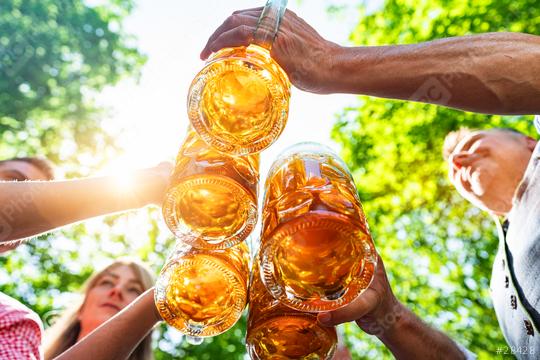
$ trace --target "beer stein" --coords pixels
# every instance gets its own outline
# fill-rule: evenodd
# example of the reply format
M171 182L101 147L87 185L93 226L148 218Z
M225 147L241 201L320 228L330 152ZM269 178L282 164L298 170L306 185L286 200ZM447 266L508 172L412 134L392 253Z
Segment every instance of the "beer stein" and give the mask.
M208 145L190 128L187 136L177 157L174 171L171 180L171 184L166 194L162 209L165 221L171 231L178 237L182 237L183 241L199 248L216 249L230 247L244 240L252 231L257 221L257 191L259 175L259 155L234 156L220 152Z
M258 152L268 147L276 140L283 130L287 120L290 94L290 83L286 74L282 69L270 56L270 49L286 7L287 0L269 0L261 14L252 44L246 47L225 48L215 53L210 57L202 70L197 74L190 87L188 98L188 115L192 125L204 141L223 152L238 155L244 155Z
M331 359L336 348L337 338L335 327L323 327L317 321L316 315L312 313L299 312L281 304L269 294L260 278L258 264L255 264L251 277L249 296L249 311L246 340L246 344L249 356L254 360L277 359L303 359L307 360L316 359Z
M208 337L220 334L231 328L241 316L246 305L248 293L249 259L248 245L244 242L228 249L212 250L197 249L184 243L178 243L174 251L163 268L156 283L155 292L155 304L161 316L166 322L186 335L194 337Z
M278 300L288 306L301 311L318 312L335 310L348 304L369 286L374 274L377 257L353 179L345 164L331 149L315 143L302 143L288 149L273 163L266 181L260 246L261 256L261 276L269 292Z

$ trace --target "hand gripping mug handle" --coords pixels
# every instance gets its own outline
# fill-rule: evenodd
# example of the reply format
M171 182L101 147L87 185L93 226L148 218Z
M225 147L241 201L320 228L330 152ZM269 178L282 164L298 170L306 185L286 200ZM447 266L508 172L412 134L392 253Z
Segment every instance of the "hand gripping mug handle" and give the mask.
M280 24L285 12L288 0L268 0L261 14L255 31L253 35L253 43L258 45L268 50L270 50L279 28Z

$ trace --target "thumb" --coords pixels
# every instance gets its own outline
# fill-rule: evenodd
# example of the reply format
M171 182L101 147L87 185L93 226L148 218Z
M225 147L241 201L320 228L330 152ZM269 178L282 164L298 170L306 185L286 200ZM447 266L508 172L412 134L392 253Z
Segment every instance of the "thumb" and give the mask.
M324 326L334 326L339 324L357 320L373 311L377 306L380 300L378 293L374 290L369 288L352 302L344 307L330 312L318 313L318 321Z

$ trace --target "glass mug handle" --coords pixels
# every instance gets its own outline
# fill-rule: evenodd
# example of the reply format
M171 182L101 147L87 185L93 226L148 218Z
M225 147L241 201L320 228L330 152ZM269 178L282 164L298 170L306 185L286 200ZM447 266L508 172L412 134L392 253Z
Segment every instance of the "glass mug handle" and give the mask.
M285 12L288 0L268 0L261 14L255 31L253 35L253 43L258 45L268 50L270 50Z

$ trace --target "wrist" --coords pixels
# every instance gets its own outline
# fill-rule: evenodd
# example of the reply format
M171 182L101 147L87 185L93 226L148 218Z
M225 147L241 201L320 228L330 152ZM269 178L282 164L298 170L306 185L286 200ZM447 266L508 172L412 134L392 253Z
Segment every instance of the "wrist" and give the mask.
M141 201L140 207L152 204L160 206L162 203L168 184L168 179L160 172L153 168L150 168L139 170L138 182L139 181L138 187L138 197Z
M347 56L347 48L328 41L325 52L326 53L324 65L319 87L320 89L319 93L323 94L340 93L343 86L341 83L344 81L343 73L344 61Z

